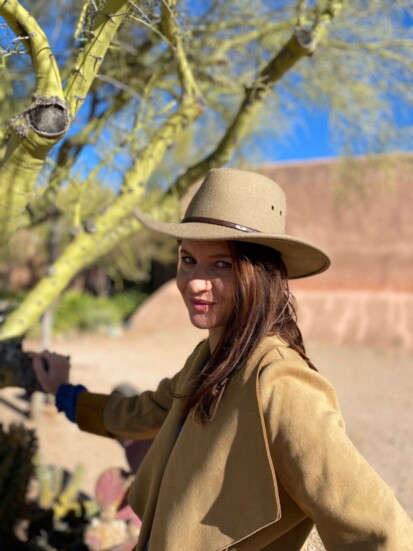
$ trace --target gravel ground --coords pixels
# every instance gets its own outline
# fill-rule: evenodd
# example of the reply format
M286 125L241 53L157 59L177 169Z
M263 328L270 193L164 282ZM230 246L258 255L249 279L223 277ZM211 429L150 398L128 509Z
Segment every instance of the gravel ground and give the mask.
M311 533L308 539L305 547L303 551L325 551L325 548L315 528L314 528Z

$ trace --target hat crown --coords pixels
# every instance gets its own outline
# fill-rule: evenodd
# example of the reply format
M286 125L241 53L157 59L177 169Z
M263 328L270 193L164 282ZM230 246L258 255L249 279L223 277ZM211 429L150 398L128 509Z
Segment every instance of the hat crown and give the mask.
M223 168L210 170L201 186L192 199L185 213L184 219L201 218L206 218L242 226L262 233L283 234L285 230L286 202L283 190L272 180L262 175L247 171Z
M211 169L190 203L183 219L180 223L166 223L155 220L136 209L135 214L140 221L150 228L180 240L211 241L218 240L247 242L272 248L280 254L286 267L289 278L305 277L323 272L330 264L329 258L323 251L299 238L285 234L286 203L284 193L274 181L260 174L234 169Z

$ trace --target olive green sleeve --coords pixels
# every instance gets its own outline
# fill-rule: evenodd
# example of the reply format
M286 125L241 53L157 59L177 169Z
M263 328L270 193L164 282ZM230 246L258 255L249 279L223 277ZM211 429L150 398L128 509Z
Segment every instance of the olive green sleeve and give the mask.
M260 376L260 393L273 464L278 478L290 496L297 504L315 523L327 551L413 551L413 523L396 499L392 491L356 449L346 434L334 390L327 380L301 362L286 358L272 363L264 368Z
M103 420L103 410L111 395L98 394L84 391L79 394L77 399L75 411L77 424L81 430L103 436L111 436L104 427Z
M110 395L100 394L84 391L79 394L76 404L76 422L81 430L104 436L123 439L144 440L154 438L169 412L176 395L178 383L182 373L191 366L199 351L208 346L207 341L201 341L187 359L181 371L171 378L166 378L161 381L155 391L145 391L138 395L127 397L114 393Z
M167 415L173 401L177 382L181 373L177 373L173 378L162 380L155 391L147 391L135 396L126 397L116 393L109 395L100 394L84 391L78 397L76 405L76 421L81 430L104 436L138 440L154 438Z

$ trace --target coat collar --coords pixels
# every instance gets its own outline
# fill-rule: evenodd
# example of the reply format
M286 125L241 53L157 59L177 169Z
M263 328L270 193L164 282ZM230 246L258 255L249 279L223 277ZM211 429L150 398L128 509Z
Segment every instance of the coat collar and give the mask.
M188 519L193 529L193 536L198 543L189 548L203 548L224 550L278 520L281 514L276 478L270 455L259 396L258 379L259 371L265 364L265 356L281 342L271 337L264 340L252 355L246 366L231 379L212 422L200 425L187 418L177 441L176 436L182 421L179 400L175 401L131 488L128 500L143 522L141 534L137 549L142 550L150 534L152 548L165 549L165 531L174 533L177 543L190 540L192 531L187 522L181 523L182 519ZM194 352L185 365L177 389L178 394L184 392L209 354L208 341L204 341ZM237 503L249 503L250 507L237 507ZM178 512L171 514L171 503Z

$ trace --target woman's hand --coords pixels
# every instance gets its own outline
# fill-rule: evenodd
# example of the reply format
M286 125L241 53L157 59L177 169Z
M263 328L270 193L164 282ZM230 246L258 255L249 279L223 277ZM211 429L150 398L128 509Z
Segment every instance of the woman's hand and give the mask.
M30 352L33 362L33 368L39 381L45 392L55 395L62 384L67 384L69 381L70 361L69 357L61 355L56 353L52 353L46 350L41 353Z

